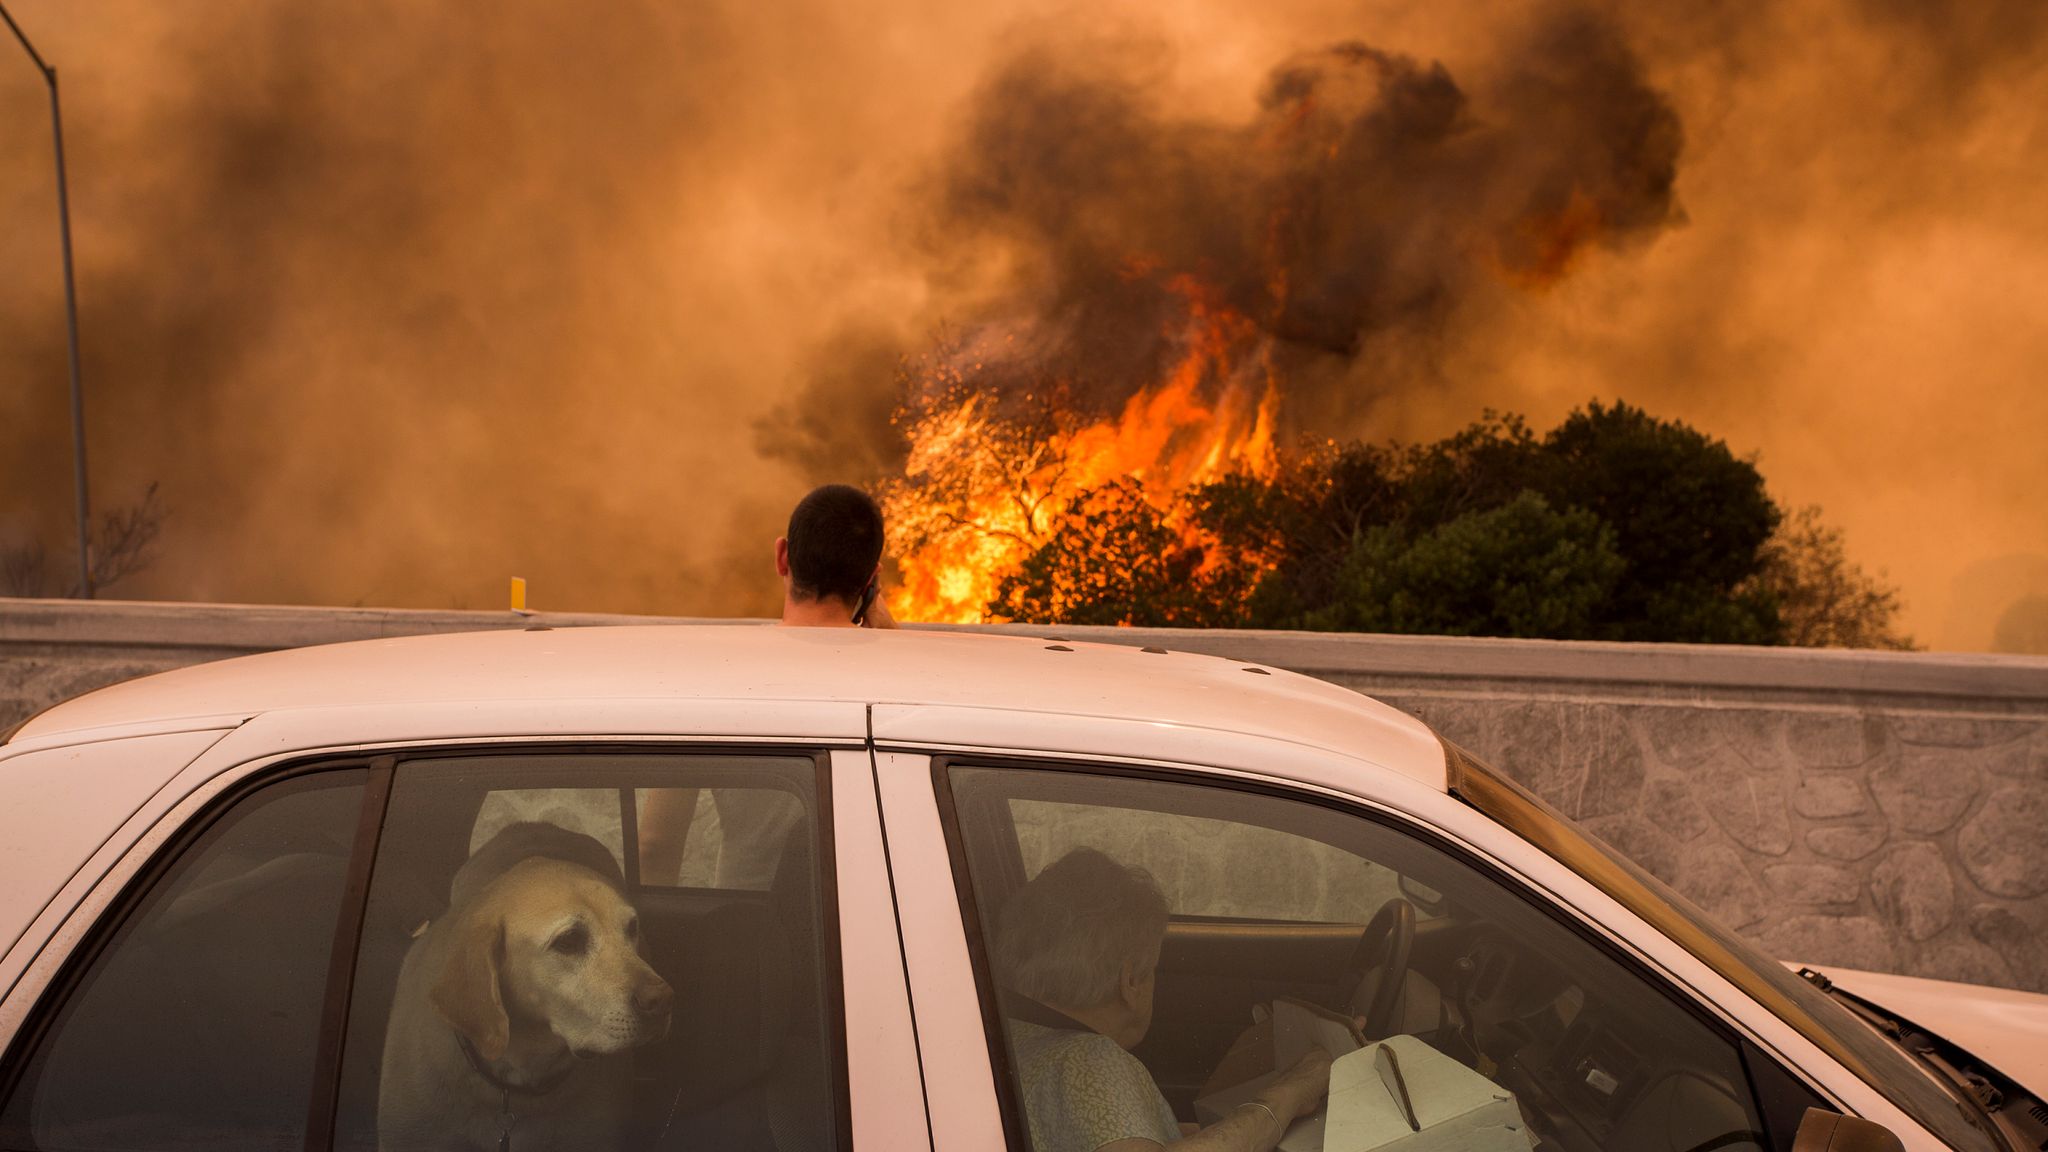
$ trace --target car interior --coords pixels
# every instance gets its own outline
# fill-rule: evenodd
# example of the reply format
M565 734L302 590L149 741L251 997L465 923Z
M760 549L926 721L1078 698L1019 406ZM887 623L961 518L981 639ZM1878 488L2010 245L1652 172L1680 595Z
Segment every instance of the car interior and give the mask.
M335 1147L374 1150L383 1037L401 966L416 930L448 909L450 887L494 794L539 786L574 791L583 821L610 810L610 847L618 858L635 823L636 784L784 791L803 817L774 830L762 874L736 889L642 882L635 858L624 861L630 899L640 911L645 956L676 993L668 1036L629 1055L634 1092L630 1147L807 1152L837 1147L831 1023L820 964L820 884L815 855L815 764L806 758L779 757L752 764L582 756L401 764L387 812L359 943L336 1112ZM0 1145L11 1148L212 1149L296 1147L302 1143L329 968L363 793L362 769L306 775L267 787L217 821L152 888L68 994L0 1113Z
M1776 1146L1757 1120L1738 1047L1651 980L1472 865L1383 823L1316 805L1190 785L1073 773L952 768L952 799L977 905L988 932L1003 901L1030 877L1027 862L1080 844L1032 845L1014 817L1020 803L1053 801L1120 810L1128 830L1087 844L1131 864L1153 867L1174 906L1159 961L1152 1028L1134 1050L1181 1121L1196 1121L1194 1099L1263 1005L1288 996L1368 1019L1367 1039L1406 1032L1513 1093L1536 1148L1574 1152L1696 1152ZM1189 851L1228 855L1230 832L1222 826L1200 837L1180 836L1168 855L1136 830L1158 812L1284 831L1304 842L1335 846L1364 868L1388 868L1400 877L1398 892L1357 920L1338 922L1182 913L1186 883L1223 870L1266 867L1267 860L1210 859L1202 869L1182 858Z
M580 756L566 772L560 758L525 771L505 759L470 770L445 764L406 791L402 774L387 821L360 948L335 1146L368 1150L376 1147L375 1104L384 1026L412 931L447 908L449 883L466 860L490 796L513 790L566 789L582 794L584 811L610 815L607 839L623 863L629 898L639 911L645 958L676 992L667 1038L633 1052L634 1102L628 1146L653 1149L721 1148L744 1152L811 1152L835 1147L835 1077L830 1074L829 1015L819 961L821 904L814 852L815 812L808 760L707 770L695 767L656 773L624 756L601 763ZM638 826L637 800L647 786L677 787L680 782L706 789L782 787L802 801L806 818L783 830L759 887L724 889L646 882L625 830Z

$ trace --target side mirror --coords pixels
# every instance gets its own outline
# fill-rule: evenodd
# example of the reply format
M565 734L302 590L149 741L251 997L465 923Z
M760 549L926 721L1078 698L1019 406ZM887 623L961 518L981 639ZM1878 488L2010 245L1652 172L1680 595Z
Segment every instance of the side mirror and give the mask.
M1884 1126L1860 1118L1809 1108L1804 1115L1795 1137L1793 1152L1904 1152L1904 1147L1899 1138Z

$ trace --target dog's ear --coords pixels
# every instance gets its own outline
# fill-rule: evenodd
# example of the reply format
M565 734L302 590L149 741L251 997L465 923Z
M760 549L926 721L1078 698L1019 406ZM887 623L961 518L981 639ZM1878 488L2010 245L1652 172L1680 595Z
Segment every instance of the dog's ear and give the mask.
M489 915L471 915L460 925L443 967L430 992L430 1000L439 1015L469 1041L486 1061L502 1057L509 1043L509 1018L504 1007L498 976L504 949L502 919Z

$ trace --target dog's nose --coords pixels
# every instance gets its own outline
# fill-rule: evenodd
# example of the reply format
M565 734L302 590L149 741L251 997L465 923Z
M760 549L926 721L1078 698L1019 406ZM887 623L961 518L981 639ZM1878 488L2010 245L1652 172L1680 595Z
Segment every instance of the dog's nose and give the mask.
M637 1012L646 1017L658 1017L669 1012L673 998L673 991L665 981L641 985L634 993L633 1002Z

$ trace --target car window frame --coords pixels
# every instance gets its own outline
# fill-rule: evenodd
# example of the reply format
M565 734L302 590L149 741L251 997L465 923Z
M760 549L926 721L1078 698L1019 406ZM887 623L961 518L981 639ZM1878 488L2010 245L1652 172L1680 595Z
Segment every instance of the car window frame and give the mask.
M968 866L960 809L951 785L950 770L954 767L1058 772L1189 785L1310 804L1350 817L1368 820L1450 856L1496 884L1610 958L1725 1042L1743 1074L1750 1109L1775 1145L1782 1140L1767 1114L1754 1061L1768 1061L1772 1070L1802 1085L1833 1108L1847 1111L1824 1086L1764 1048L1687 985L1674 980L1584 920L1541 885L1478 853L1408 814L1368 804L1361 799L1237 773L1226 774L1191 764L1124 761L1010 752L951 749L929 751L930 775L968 948L1005 1140L1010 1152L1028 1152L1030 1146L1014 1068L1005 1042L990 950ZM1011 822L1011 841L1001 852L1022 865ZM1249 923L1284 925L1287 921L1239 921Z
M159 843L136 850L147 853L133 872L121 879L118 889L107 903L90 910L94 920L76 940L48 981L35 992L35 1000L0 1055L0 1102L11 1101L34 1054L40 1051L49 1031L83 979L173 869L203 843L220 821L243 801L275 785L295 779L326 774L370 770L376 756L331 756L297 759L232 779ZM359 869L360 833L371 782L365 778L335 932L350 918L348 898ZM333 974L331 964L322 992L321 1039L324 1046ZM316 1098L320 1090L316 1083L311 1091Z
M816 799L813 861L819 889L819 972L825 1002L826 1056L832 1065L834 1152L854 1152L831 753L868 746L836 741L579 738L555 734L532 740L461 740L330 748L225 765L182 802L165 810L64 919L65 927L84 915L90 917L41 986L0 1054L0 1103L12 1099L32 1058L86 974L165 879L236 805L270 787L298 777L366 770L322 999L304 1145L305 1152L333 1152L342 1087L342 1064L360 940L391 793L399 769L408 762L499 756L758 756L811 761ZM54 947L68 935L60 928L43 947ZM153 833L192 808L161 837ZM103 900L93 897L110 886L112 892Z

